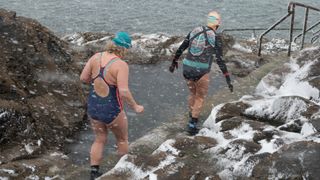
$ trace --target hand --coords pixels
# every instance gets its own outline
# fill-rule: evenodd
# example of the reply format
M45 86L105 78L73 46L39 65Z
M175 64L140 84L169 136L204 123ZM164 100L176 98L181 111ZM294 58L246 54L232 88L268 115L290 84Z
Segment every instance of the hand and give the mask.
M229 87L230 92L233 92L233 86L231 82L230 76L228 75L225 76L226 80L226 81L228 85L228 89Z
M172 74L176 68L177 70L178 68L178 64L177 60L174 59L172 62L171 67L170 65L169 70Z
M142 113L144 111L144 107L140 105L137 105L134 107L134 111L137 113Z

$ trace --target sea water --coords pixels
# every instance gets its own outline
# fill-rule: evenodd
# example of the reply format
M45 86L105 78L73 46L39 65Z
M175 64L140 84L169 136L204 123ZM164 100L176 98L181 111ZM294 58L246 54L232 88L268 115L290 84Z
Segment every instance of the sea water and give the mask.
M115 32L120 30L124 30L133 33L156 33L160 32L177 35L184 35L188 32L195 26L205 24L207 13L212 10L216 10L220 12L222 16L222 20L221 29L244 28L255 28L260 27L267 28L287 13L287 7L290 0L195 0L99 0L74 0L70 1L60 0L0 0L0 8L16 11L18 15L30 17L35 19L46 26L53 31L59 34L68 34L76 32L83 32L87 31L92 32ZM320 0L296 0L296 2L302 3L320 8ZM297 7L297 22L303 22L304 8ZM310 19L316 19L314 15L314 11L310 11Z

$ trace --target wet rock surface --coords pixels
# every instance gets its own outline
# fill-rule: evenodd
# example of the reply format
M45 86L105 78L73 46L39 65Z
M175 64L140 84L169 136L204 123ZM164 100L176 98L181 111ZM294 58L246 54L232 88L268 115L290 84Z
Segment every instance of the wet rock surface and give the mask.
M252 177L259 179L294 179L317 179L320 175L319 169L320 167L319 163L320 158L319 154L320 150L320 143L306 142L302 141L283 146L278 152L269 155L261 159L259 163L255 166L252 173Z

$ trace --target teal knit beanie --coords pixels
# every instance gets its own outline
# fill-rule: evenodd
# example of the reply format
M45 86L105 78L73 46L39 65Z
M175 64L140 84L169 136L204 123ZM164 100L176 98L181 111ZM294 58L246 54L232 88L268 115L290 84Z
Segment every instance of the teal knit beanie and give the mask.
M132 46L131 42L131 38L129 34L126 32L117 32L115 38L112 39L112 40L115 44L117 46L123 47L127 49L131 48Z

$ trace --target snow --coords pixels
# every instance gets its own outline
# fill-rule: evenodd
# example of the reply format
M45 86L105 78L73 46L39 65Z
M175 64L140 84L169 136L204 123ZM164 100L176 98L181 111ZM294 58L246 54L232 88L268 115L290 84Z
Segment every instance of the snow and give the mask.
M16 40L11 38L12 39L10 39L13 44L18 44L20 43Z
M238 43L235 43L233 46L233 48L246 53L252 53L252 50L248 48L244 47Z
M269 74L261 80L259 84L257 85L256 90L256 94L258 94L264 96L270 96L275 95L276 91L279 90L275 86L268 84L270 81L273 82L277 81L275 80L282 78L278 75L272 74Z
M304 123L303 125L300 133L304 136L308 136L317 132L316 130L311 123Z
M171 139L170 139L166 141L160 145L158 149L153 152L153 154L156 154L160 152L168 152L174 155L178 155L180 151L179 151L175 148L171 146L175 143L175 140Z
M33 165L29 165L24 163L22 165L29 169L33 172L35 172L36 168L37 167Z
M15 171L10 169L0 169L0 172L3 172L11 175L15 174Z
M258 85L256 89L256 94L264 96L265 98L261 100L253 101L250 103L253 107L246 110L246 112L250 114L256 114L261 117L268 116L273 119L277 115L281 115L287 118L287 122L294 119L301 119L306 121L306 119L299 114L307 109L306 103L302 99L294 98L284 99L280 99L280 97L291 96L298 96L306 99L310 99L313 103L319 104L319 95L320 93L318 89L310 85L306 79L308 75L311 66L315 64L318 60L313 60L306 63L300 67L294 58L288 65L292 71L283 78L283 84L278 88L267 83L266 80L262 80ZM285 110L285 112L280 112L279 109ZM315 113L316 115L320 113ZM280 77L276 77L275 79ZM270 74L269 77L270 80Z
M276 144L276 140L278 139L272 139L272 140L268 142L268 141L264 139L260 141L259 142L262 147L256 154L269 153L273 153L277 151L281 146L279 146Z
M314 99L319 99L319 90L316 88L312 86L306 81L303 80L307 77L307 76L311 66L317 62L313 60L301 67L298 66L295 61L292 61L291 66L292 70L296 71L288 75L283 84L277 93L280 96L285 96L283 95L290 96L299 96L303 97L307 99L310 99L310 97Z
M218 150L218 148L226 146L230 141L224 138L224 134L218 130L217 131L215 130L210 129L206 128L203 128L199 131L198 136L204 136L213 138L217 140L218 144L216 147ZM219 126L217 126L217 129L221 127Z
M234 137L236 137L236 139L252 140L253 137L255 132L250 125L246 123L242 123L240 127L232 130L228 132Z
M312 99L319 100L319 93L320 93L318 89L310 85L305 79L307 76L311 66L315 63L316 63L316 60L311 61L300 67L294 59L287 65L291 68L291 73L287 74L285 78L284 77L283 82L279 89L278 88L268 84L264 80L259 83L256 89L256 94L264 96L270 96L270 94L275 97L284 96L298 96L303 97L307 99ZM274 79L278 78L280 77L274 77ZM277 75L272 75L275 76L279 76Z
M80 33L74 33L74 34L67 36L64 37L64 39L66 39L72 43L72 44L81 45L84 43L84 39L81 35Z
M52 157L58 157L58 156L62 158L62 159L66 159L70 158L66 155L62 153L56 152L54 152L49 155Z
M212 109L211 113L208 118L203 124L203 127L214 129L216 128L215 123L216 116L219 111L224 105L225 104L221 104L216 106Z
M27 143L29 144L25 144L24 147L25 149L28 154L32 154L34 151L34 149L32 147L32 143Z
M80 41L80 45L83 44L81 45L85 45L97 43L103 41L111 40L111 37L109 36L108 36L95 40L89 41L85 43L83 43L84 39L78 40Z
M273 98L267 98L259 100L251 101L248 103L252 106L250 108L246 109L245 114L252 115L263 118L269 118L273 119L277 118L286 119L286 122L297 119L303 119L302 115L301 117L301 112L303 112L306 110L307 106L305 102L303 100L295 98L289 98L285 99L281 98L275 98L277 97Z
M271 41L264 44L263 45L263 49L262 47L263 52L261 53L265 54L270 52L273 53L279 51L284 51L288 50L289 45L288 44L285 39L273 38ZM299 46L296 43L292 42L291 45L291 50L294 51L298 50Z
M157 180L157 175L155 174L150 174L149 176L149 180Z
M24 179L26 180L40 180L39 176L35 175L29 175L29 176Z
M63 179L65 178L63 178L58 175L51 177L45 177L44 180L52 180Z
M162 161L161 161L157 167L154 167L148 170L144 171L139 167L136 166L132 163L128 161L128 155L126 155L122 157L115 166L115 167L105 174L104 176L115 172L125 172L127 171L132 172L131 177L133 179L142 179L148 176L154 179L156 178L156 174L152 173L167 166L175 162L175 157L171 155L167 155L167 157ZM101 177L102 179L103 177L103 176Z
M0 115L0 119L3 118L7 117L9 114L9 112L5 111L3 112L1 112Z
M162 43L166 41L170 38L170 36L162 34L148 34L146 35L142 35L140 39L139 38L139 42L151 44L154 44L159 42ZM135 35L134 33L133 36Z
M37 141L37 144L40 148L42 141L40 139Z
M129 157L128 155L123 156L115 166L114 168L104 175L106 175L111 174L115 172L122 171L128 171L133 172L132 177L134 179L142 179L148 176L149 176L149 179L157 179L157 175L152 172L154 172L160 169L162 169L168 166L168 165L172 165L176 160L176 156L178 156L179 152L177 149L172 146L175 142L174 140L170 139L161 144L159 148L154 151L153 154L157 154L161 152L165 152L166 154L166 158L160 162L158 166L154 167L150 167L150 169L144 171L139 167L138 167L134 164L128 161ZM184 166L182 165L184 164L179 163L174 166L170 168L172 170L169 172L173 173L177 171L178 167Z

